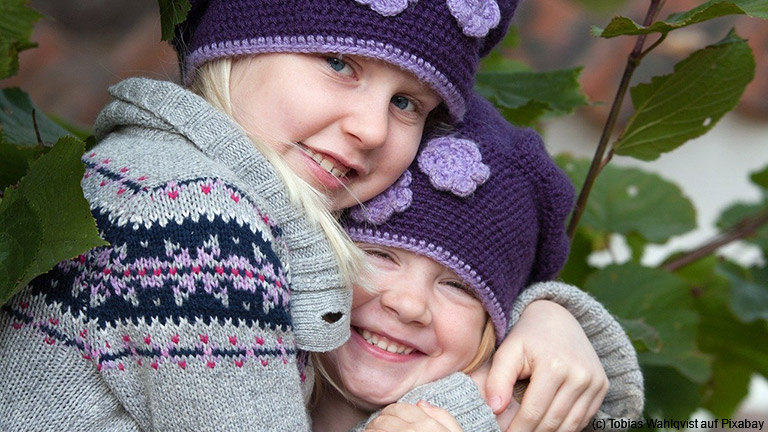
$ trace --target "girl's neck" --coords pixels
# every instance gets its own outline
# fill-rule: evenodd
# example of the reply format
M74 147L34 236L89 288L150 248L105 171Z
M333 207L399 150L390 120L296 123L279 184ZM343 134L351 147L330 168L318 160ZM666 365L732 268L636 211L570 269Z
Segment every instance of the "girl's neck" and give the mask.
M367 419L370 413L357 408L334 389L329 389L323 396L311 413L313 429L313 432L330 432L347 431L351 429L361 421Z

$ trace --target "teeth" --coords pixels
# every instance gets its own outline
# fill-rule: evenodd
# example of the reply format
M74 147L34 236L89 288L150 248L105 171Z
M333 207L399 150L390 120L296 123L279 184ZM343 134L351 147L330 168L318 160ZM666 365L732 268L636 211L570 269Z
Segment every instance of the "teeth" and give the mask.
M414 348L409 347L390 341L383 337L366 330L362 330L360 333L367 342L391 353L395 353L404 355L408 355L414 351Z
M330 172L334 168L333 163L326 159L323 159L320 163L320 164L325 170Z
M349 169L343 170L334 166L333 162L325 158L320 154L313 151L309 148L303 145L299 146L317 163L324 169L336 177L341 178L345 176L349 171Z

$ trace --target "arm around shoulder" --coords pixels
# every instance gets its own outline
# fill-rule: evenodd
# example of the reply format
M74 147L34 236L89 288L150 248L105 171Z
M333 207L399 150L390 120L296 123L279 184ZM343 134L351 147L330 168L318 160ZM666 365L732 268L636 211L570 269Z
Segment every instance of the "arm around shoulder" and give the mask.
M599 302L577 287L560 282L542 282L530 286L522 292L513 306L510 319L511 326L517 323L526 307L535 301L546 300L556 303L568 310L578 322L591 343L601 362L609 381L609 389L597 414L596 418L625 418L636 419L641 417L644 404L644 390L642 373L639 366L636 352L631 342L619 323Z

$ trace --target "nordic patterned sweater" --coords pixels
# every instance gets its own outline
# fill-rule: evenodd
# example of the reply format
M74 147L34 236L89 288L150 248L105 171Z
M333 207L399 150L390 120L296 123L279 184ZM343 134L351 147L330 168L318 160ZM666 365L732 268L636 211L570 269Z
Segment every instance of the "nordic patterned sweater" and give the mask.
M274 170L231 120L199 97L171 83L131 78L110 89L114 99L99 115L95 129L100 143L83 157L87 169L82 184L102 236L111 244L57 265L50 273L38 278L3 308L0 324L0 430L47 430L70 431L113 430L194 430L303 431L311 430L301 396L302 374L297 364L297 349L324 351L335 348L348 338L351 291L344 288L325 236L309 225L301 211L292 207ZM342 318L330 324L321 318L328 312L341 312Z
M0 310L0 430L27 431L56 430L79 431L193 430L310 431L302 396L304 374L297 359L297 349L324 351L340 345L349 335L350 292L343 289L326 240L318 230L310 228L301 212L291 206L271 166L229 118L195 95L171 83L133 77L109 89L114 99L99 116L95 129L101 143L85 155L86 172L82 185L102 235L112 246L99 248L61 264L36 280ZM643 387L636 356L624 332L601 305L576 288L555 282L526 289L516 302L510 322L514 325L527 304L545 298L565 306L580 322L606 369L612 386L600 411L614 417L636 416L642 411ZM468 431L488 431L493 418L471 381L456 375L406 394L403 401L425 399L450 410ZM328 312L341 312L342 318L330 324L321 318Z

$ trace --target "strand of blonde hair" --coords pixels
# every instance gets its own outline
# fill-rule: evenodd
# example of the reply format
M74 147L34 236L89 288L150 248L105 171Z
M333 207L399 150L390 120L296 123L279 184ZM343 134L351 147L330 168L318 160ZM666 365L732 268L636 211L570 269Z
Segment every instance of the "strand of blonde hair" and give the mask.
M214 106L233 118L254 145L272 165L284 184L290 200L298 208L303 210L311 224L320 228L328 240L333 254L338 264L342 278L346 286L351 288L355 284L368 288L364 277L370 270L362 252L354 244L341 227L335 215L331 212L327 198L300 178L287 164L272 146L266 143L264 139L247 132L243 119L238 119L231 100L230 85L232 62L231 58L222 58L205 64L197 71L196 78L189 89L201 96Z

